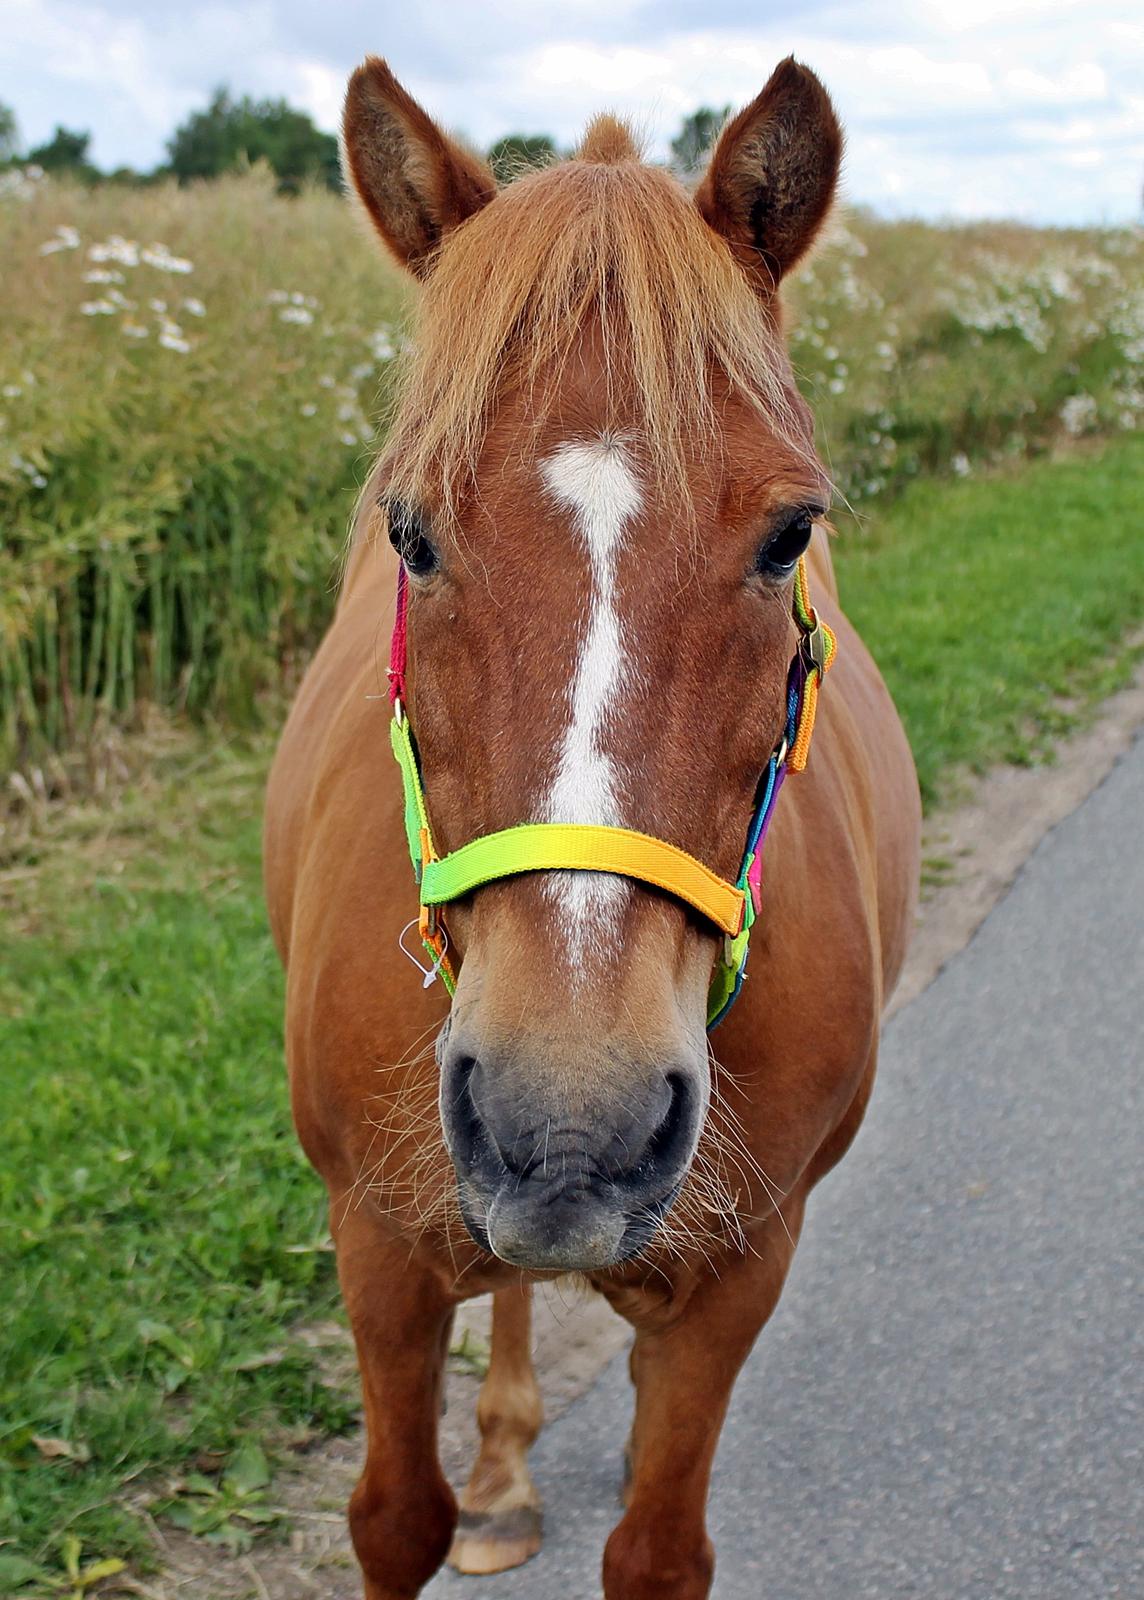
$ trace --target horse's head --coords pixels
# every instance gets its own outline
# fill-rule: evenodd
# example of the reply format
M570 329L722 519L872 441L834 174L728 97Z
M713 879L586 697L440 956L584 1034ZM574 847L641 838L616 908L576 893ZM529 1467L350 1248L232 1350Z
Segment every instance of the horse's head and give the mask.
M828 502L828 486L782 345L777 284L812 243L834 194L842 137L828 98L814 75L789 60L726 130L694 197L665 171L643 165L626 129L607 117L594 122L577 157L498 190L490 172L431 122L376 59L352 77L344 117L347 166L362 202L391 252L423 282L420 324L392 434L365 505L365 522L393 538L409 572L408 713L419 751L433 836L439 852L520 823L552 821L627 827L683 848L725 879L737 878L759 782L785 726L793 570ZM670 893L616 874L544 871L490 882L446 912L453 955L464 955L451 1018L439 1044L442 1122L469 1231L502 1259L530 1267L594 1268L622 1260L647 1244L679 1190L696 1152L710 1095L705 1002L722 935Z

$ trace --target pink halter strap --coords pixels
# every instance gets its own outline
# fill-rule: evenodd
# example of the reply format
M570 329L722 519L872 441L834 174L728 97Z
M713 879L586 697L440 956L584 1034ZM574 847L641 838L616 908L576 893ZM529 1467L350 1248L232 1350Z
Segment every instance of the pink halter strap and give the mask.
M399 562L394 624L391 641L390 664L388 670L390 704L400 699L404 702L407 651L408 577L404 562Z

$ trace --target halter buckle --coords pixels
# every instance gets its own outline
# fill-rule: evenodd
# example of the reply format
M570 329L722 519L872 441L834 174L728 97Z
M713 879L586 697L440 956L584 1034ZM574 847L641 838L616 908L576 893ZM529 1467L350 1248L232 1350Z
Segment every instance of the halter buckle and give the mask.
M811 669L818 671L820 677L825 673L828 656L827 638L825 628L820 618L815 613L813 627L803 636L802 648L809 661Z

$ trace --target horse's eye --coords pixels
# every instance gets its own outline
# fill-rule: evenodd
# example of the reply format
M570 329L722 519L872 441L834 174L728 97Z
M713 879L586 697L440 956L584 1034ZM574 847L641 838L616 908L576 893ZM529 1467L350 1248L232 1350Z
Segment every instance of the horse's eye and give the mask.
M409 572L415 576L427 576L435 570L438 564L437 553L427 535L421 514L399 500L391 499L386 502L390 541Z
M817 508L803 507L788 513L777 529L771 533L760 550L756 560L756 570L767 577L788 578L809 545L815 520L821 513Z

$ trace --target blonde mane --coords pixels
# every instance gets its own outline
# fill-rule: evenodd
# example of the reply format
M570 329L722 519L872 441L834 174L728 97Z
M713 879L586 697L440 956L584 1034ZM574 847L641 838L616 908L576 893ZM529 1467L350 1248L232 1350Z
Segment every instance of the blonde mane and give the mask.
M534 422L541 420L543 403L589 318L598 317L607 367L607 414L601 426L640 438L655 479L686 497L686 452L713 435L712 378L717 372L804 456L809 442L797 412L792 379L775 322L725 245L707 227L688 192L667 171L644 165L629 128L609 116L592 122L576 158L521 177L447 239L422 294L414 340L398 387L395 416L377 474L396 495L452 505L472 482L497 397L516 384L534 399Z

